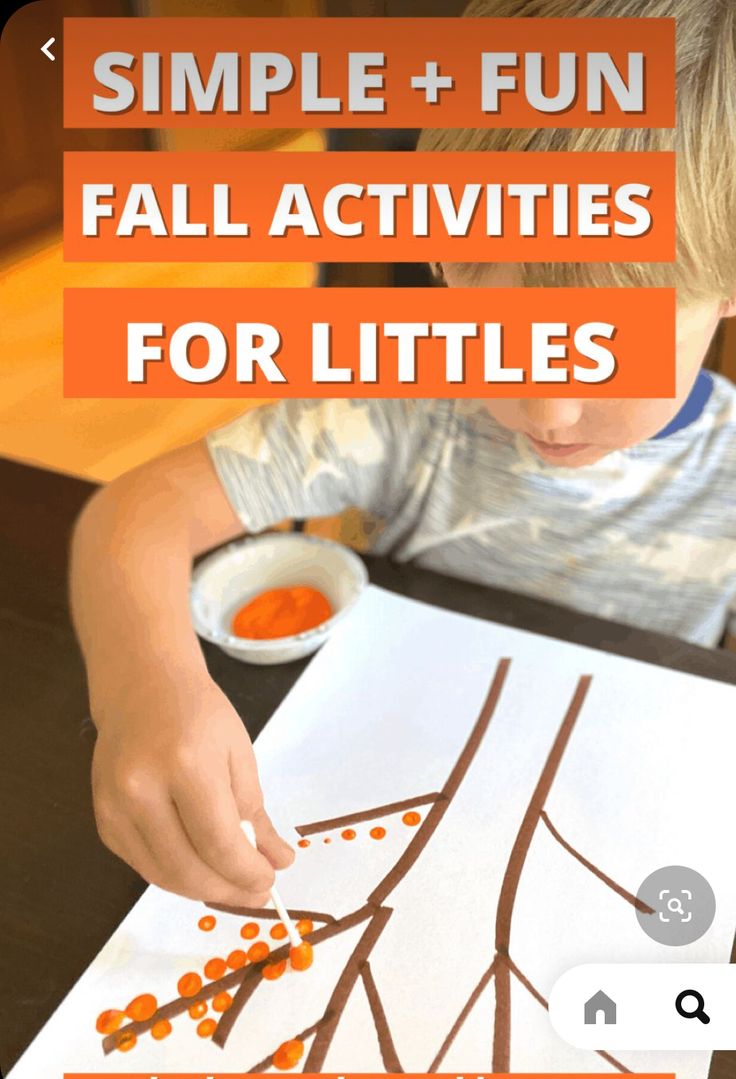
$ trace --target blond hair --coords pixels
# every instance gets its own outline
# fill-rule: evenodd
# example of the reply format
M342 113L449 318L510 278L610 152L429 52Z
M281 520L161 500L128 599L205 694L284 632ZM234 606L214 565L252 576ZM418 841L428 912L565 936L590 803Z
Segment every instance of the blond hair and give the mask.
M529 286L634 287L677 287L679 304L731 297L736 287L736 0L471 0L463 15L481 17L675 17L677 30L677 129L424 129L420 134L417 150L558 151L617 151L676 150L677 171L677 257L675 263L525 263L520 266L523 284ZM484 264L452 263L462 285L481 281ZM440 263L432 266L441 277Z

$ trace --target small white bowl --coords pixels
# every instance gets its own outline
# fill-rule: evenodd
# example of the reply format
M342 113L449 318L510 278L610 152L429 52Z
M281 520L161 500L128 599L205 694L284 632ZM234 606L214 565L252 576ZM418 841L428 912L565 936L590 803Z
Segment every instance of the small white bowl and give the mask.
M204 559L193 571L190 595L190 603L194 627L198 635L216 644L231 657L254 664L275 664L302 658L316 651L326 640L334 627L354 604L367 582L368 576L362 560L349 548L332 541L297 533L275 533L233 542ZM230 632L233 614L246 602L265 589L305 585L319 589L329 599L334 615L319 625L296 635L264 640L237 637Z

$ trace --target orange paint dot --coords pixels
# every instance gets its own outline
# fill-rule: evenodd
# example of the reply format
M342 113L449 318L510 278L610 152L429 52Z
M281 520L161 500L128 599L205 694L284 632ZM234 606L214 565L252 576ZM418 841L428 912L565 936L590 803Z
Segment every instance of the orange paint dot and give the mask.
M305 940L299 946L291 948L289 955L292 968L297 971L305 971L312 965L313 959L313 949L311 944Z
M207 1014L208 1006L205 1001L197 1001L188 1007L188 1013L192 1019L200 1019Z
M239 949L235 949L227 956L227 965L233 970L239 969L246 965L248 960L245 952Z
M113 1033L119 1029L125 1017L125 1012L115 1009L109 1009L102 1012L98 1017L96 1023L96 1028L97 1032L104 1035L108 1035Z
M221 992L215 996L212 1002L213 1010L220 1013L228 1010L232 1005L233 999L229 993L225 992Z
M126 1015L133 1021L145 1021L151 1018L155 1013L158 1007L156 997L151 994L142 994L131 1001L125 1010Z
M275 963L270 963L265 965L262 970L262 975L264 979L272 981L277 979L283 975L286 969L286 960L282 960Z
M384 838L386 834L386 828L378 826L371 829L369 834L372 838L376 840L380 840Z
M243 939L253 939L259 935L259 927L257 923L253 922L248 922L240 929L240 934Z
M341 836L344 840L352 840L356 838L356 834L355 830L351 829L346 829L342 831Z
M259 941L250 946L246 957L253 963L256 963L261 961L269 955L270 949L268 943L264 941Z
M330 844L332 841L330 837L326 837L323 841L324 844Z
M301 937L303 937L313 932L313 922L309 919L300 919L296 924L297 931Z
M273 1065L280 1070L290 1070L296 1066L304 1053L304 1044L296 1038L295 1039L282 1043L273 1055Z
M205 932L209 932L213 930L216 924L216 917L209 915L203 917L199 920L198 925L199 929Z
M207 1018L200 1022L197 1027L197 1034L202 1038L207 1038L212 1036L216 1030L217 1024L215 1020L211 1018Z
M284 940L288 935L286 927L282 923L278 923L271 928L270 935L274 940Z
M408 811L403 815L402 820L405 825L413 827L419 824L421 820L421 815L415 811Z
M308 848L310 845L310 840L305 838L299 840L296 844L301 848Z
M162 1040L170 1034L172 1030L172 1025L168 1020L163 1019L156 1022L151 1029L151 1035L156 1040Z
M218 956L209 960L204 967L205 976L210 980L216 980L220 978L226 973L227 967L226 961Z
M127 1052L134 1048L137 1042L137 1038L135 1034L131 1032L123 1032L118 1037L116 1044L116 1048L121 1052Z
M188 972L181 977L178 982L178 988L179 994L183 997L191 997L197 994L202 987L202 980L198 973Z

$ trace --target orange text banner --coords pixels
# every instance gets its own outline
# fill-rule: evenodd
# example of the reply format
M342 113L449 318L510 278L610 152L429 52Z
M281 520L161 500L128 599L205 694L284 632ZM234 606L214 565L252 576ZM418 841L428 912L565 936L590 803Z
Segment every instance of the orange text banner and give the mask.
M654 18L263 18L68 18L64 20L64 122L67 127L163 128L197 126L278 128L551 127L672 127L675 122L675 20Z
M246 153L72 152L64 158L64 256L69 260L96 261L439 261L498 262L573 261L578 262L671 261L675 256L675 159L673 153L511 152L343 152L338 154L255 151Z
M494 397L643 398L675 396L675 291L667 289L383 289L361 288L319 289L67 289L64 302L64 387L66 396L106 398L231 397Z

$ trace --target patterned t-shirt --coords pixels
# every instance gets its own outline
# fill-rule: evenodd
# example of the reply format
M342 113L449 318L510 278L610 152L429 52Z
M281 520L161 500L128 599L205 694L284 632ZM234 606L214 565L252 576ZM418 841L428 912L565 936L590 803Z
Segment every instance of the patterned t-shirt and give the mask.
M713 376L713 387L697 419L672 433L608 455L595 464L573 470L541 461L522 437L496 423L480 401L426 400L287 400L255 409L207 436L210 453L229 500L248 531L257 532L284 519L329 516L354 505L384 520L386 526L376 534L371 551L447 574L547 599L574 609L714 647L736 613L736 387L723 377Z

